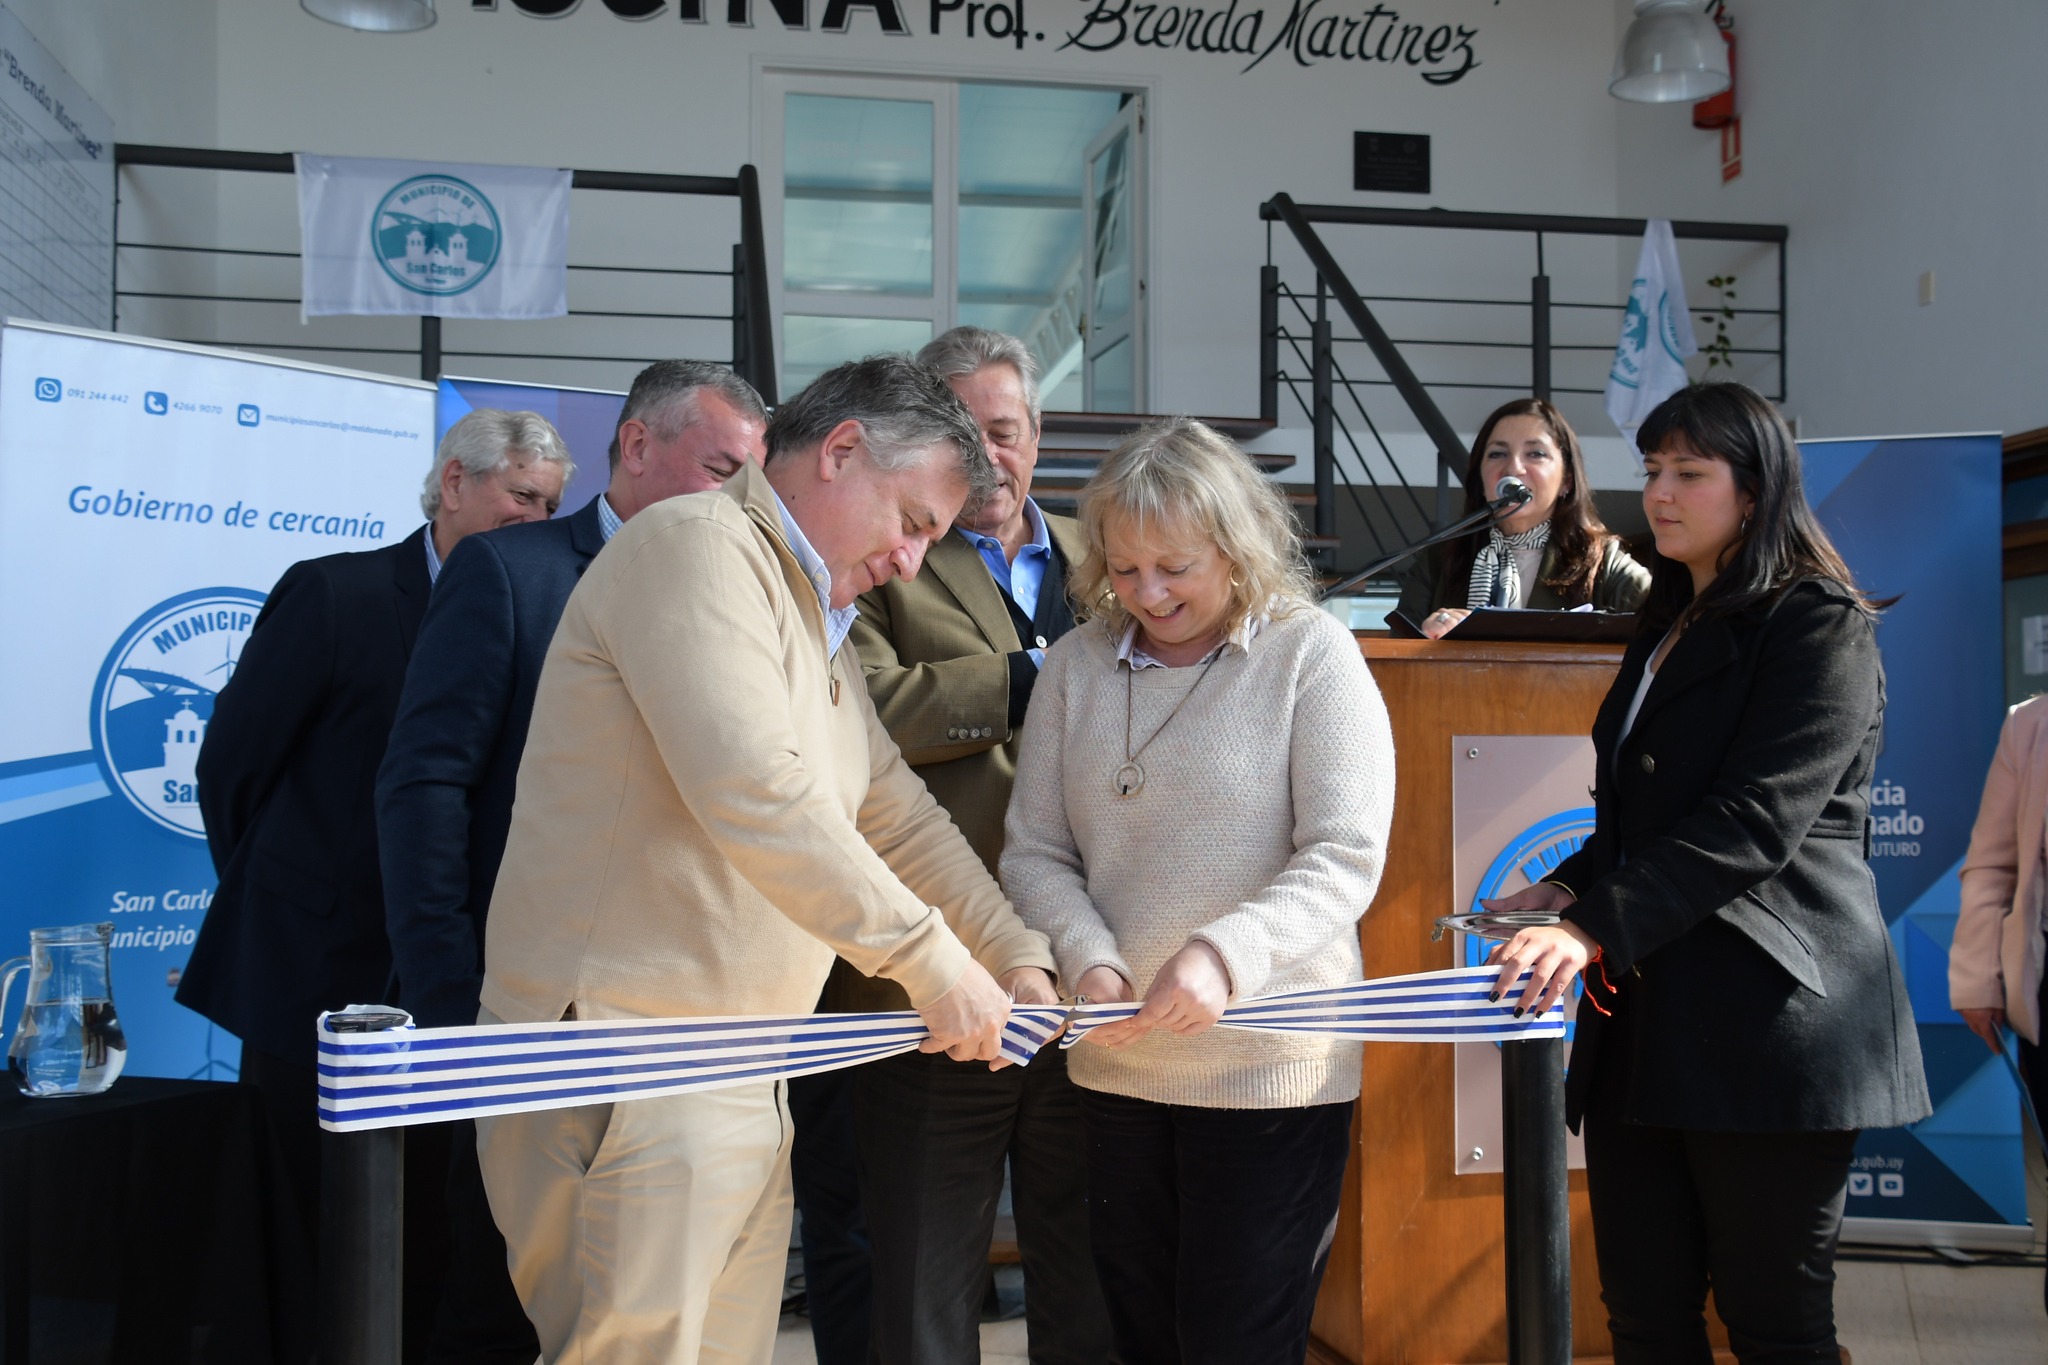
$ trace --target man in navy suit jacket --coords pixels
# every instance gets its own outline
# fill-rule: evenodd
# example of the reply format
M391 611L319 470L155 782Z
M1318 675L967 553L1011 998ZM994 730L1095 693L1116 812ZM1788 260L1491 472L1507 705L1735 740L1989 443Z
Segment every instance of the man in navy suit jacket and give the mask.
M385 917L401 1004L424 1026L474 1025L479 1011L485 917L505 847L517 776L544 657L563 610L584 569L619 525L643 508L666 498L716 488L746 461L762 462L766 415L756 392L724 366L672 359L651 365L637 377L626 400L611 451L611 479L605 492L569 517L474 538L449 560L424 618L376 785L377 842L383 875ZM540 1349L510 1284L504 1245L484 1198L470 1123L452 1124L448 1196L453 1248L429 1360L531 1364Z
M407 664L440 561L471 533L551 515L571 466L558 434L538 415L482 410L450 429L439 446L420 501L430 523L391 547L301 561L287 570L272 589L227 683L218 695L197 763L198 796L219 884L177 991L177 999L243 1040L242 1079L259 1089L272 1112L308 1232L316 1225L319 1181L314 1022L319 1011L383 998L390 975L372 807L372 780L396 711Z

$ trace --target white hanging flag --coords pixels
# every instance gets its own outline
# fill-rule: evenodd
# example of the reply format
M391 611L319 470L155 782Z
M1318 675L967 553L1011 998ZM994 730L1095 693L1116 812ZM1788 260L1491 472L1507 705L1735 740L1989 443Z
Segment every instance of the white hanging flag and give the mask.
M1650 220L1647 225L1605 393L1606 412L1624 433L1631 435L1658 404L1689 382L1684 361L1697 351L1670 221Z
M296 155L302 240L302 317L344 314L526 319L566 314L566 265L571 171L555 169Z

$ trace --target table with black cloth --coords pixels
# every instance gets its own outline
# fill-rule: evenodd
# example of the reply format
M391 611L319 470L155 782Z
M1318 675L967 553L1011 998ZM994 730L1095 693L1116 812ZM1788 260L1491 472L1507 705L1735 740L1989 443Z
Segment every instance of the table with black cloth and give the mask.
M188 1362L303 1365L314 1352L313 1278L299 1217L287 1196L261 1100L248 1086L129 1076L100 1096L28 1099L0 1078L0 1365L99 1365Z

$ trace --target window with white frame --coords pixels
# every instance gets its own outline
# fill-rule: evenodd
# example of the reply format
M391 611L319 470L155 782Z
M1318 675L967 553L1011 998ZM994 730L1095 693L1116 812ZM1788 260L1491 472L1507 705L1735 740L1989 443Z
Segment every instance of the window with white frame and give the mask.
M1040 361L1043 406L1052 410L1141 411L1145 399L1143 97L1120 89L770 71L763 78L762 172L776 307L782 392L790 393L842 360L880 351L913 350L952 325L974 324L1020 335Z

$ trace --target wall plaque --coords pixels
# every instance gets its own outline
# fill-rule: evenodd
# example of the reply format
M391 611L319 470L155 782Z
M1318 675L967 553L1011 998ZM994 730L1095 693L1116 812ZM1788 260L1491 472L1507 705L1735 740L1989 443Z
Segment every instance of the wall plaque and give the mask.
M1426 194L1431 192L1431 140L1428 135L1366 132L1354 132L1354 189L1361 191Z

